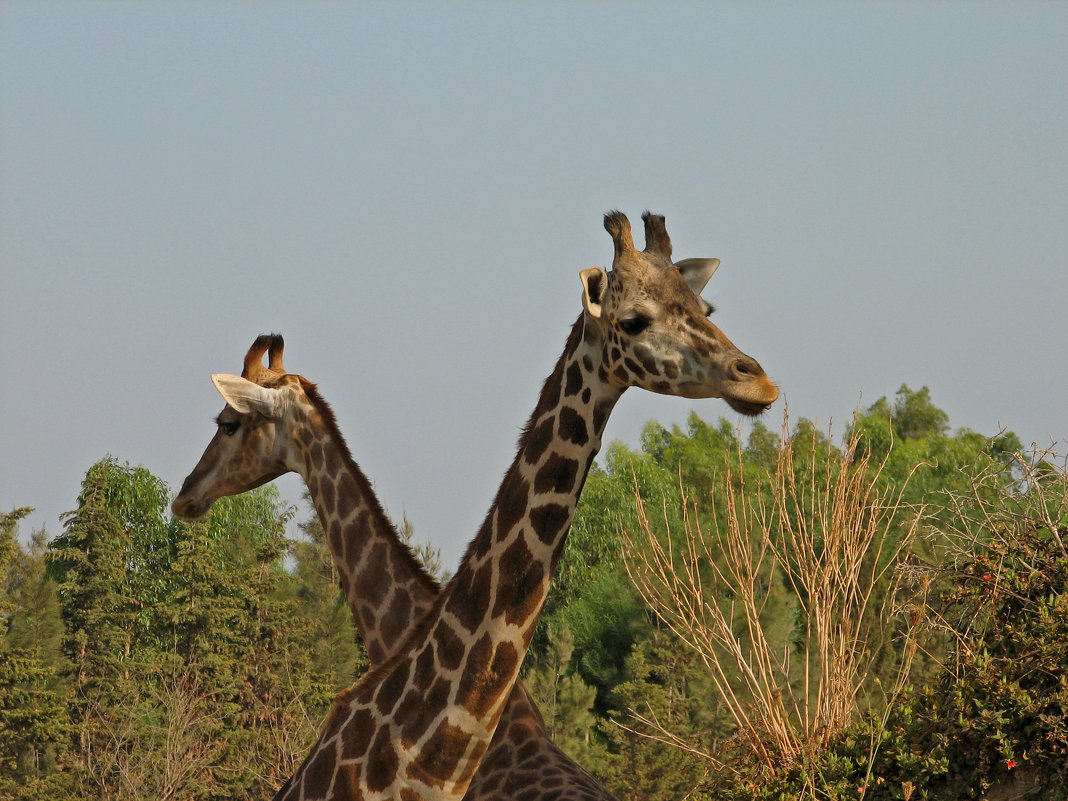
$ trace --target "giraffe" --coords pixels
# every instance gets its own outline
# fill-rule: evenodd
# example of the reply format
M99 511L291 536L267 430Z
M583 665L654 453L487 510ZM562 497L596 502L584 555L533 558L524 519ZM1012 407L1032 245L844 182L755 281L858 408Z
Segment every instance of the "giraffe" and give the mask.
M778 398L778 390L755 360L739 351L705 316L709 310L696 296L718 264L715 260L675 269L663 217L645 213L646 250L635 249L627 217L612 211L604 219L615 248L611 272L594 267L580 272L584 304L553 373L549 376L488 514L451 580L393 656L338 696L320 739L291 781L278 793L278 799L460 799L466 791L496 729L537 622L555 564L562 550L585 478L596 455L609 414L628 386L693 398L720 397L741 414L759 414ZM278 417L288 404L285 393L247 382L218 386L228 404L239 412Z
M302 476L323 527L342 588L373 667L385 663L434 602L441 589L399 537L360 466L355 462L330 409L315 385L302 376L287 373L283 365L284 340L278 334L259 336L246 354L241 376L213 376L219 386L245 382L286 392L286 414L276 417L241 412L229 404L217 418L217 431L171 506L178 517L202 517L219 497L241 493L290 471ZM613 801L613 796L551 741L537 708L520 681L516 681L487 752L465 796L465 801L505 801L520 794L532 801Z

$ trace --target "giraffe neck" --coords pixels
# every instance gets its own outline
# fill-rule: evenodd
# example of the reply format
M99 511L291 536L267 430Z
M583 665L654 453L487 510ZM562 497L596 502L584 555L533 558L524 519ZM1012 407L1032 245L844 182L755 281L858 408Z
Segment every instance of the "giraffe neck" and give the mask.
M372 665L384 663L404 640L410 629L434 603L439 587L400 538L373 491L370 482L354 460L337 426L332 411L311 384L306 383L303 390L312 404L301 432L295 438L303 467L300 471L323 527L342 588Z
M531 637L554 567L561 552L589 470L600 448L601 438L609 416L624 389L599 374L600 336L595 325L583 325L584 317L577 322L554 371L545 382L536 408L522 434L515 459L506 473L493 504L476 538L471 542L445 605L445 611L470 623L464 627L471 634L489 630L518 628Z
M439 781L443 798L461 797L489 742L527 650L548 591L553 570L562 551L585 479L598 451L606 422L624 388L612 383L601 368L601 334L583 315L575 325L555 370L545 382L539 401L520 441L516 458L506 473L494 503L462 561L456 575L440 596L439 606L428 617L430 627L414 655L414 675L417 679L433 665L438 674L449 677L452 687L441 710L428 706L422 719L425 733L416 749L422 764L409 768L409 774L422 774L431 785Z

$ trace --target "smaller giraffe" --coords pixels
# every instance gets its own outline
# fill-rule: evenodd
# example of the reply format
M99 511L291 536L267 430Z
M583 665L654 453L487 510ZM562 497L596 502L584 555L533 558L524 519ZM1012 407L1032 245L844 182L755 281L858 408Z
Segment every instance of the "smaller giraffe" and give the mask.
M246 354L241 376L212 376L226 397L225 387L249 384L282 391L286 412L276 417L241 411L228 404L217 418L218 430L171 506L176 515L192 519L204 515L218 497L242 493L285 472L297 472L304 480L327 537L340 582L373 666L385 663L431 606L441 589L401 540L338 429L333 412L312 383L298 375L287 373L283 365L284 342L280 335L259 336ZM613 796L551 741L541 716L522 683L517 681L486 755L464 797L465 801L509 801L521 793L527 801L612 801ZM322 783L328 783L337 767L321 759L314 768Z

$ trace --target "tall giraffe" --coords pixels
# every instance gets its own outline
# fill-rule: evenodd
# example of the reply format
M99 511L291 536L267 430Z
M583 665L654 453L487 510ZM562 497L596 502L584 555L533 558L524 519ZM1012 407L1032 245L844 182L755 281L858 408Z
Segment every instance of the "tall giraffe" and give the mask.
M174 513L190 519L203 516L219 497L242 493L289 471L301 474L323 527L341 585L373 667L385 663L431 606L441 589L399 537L337 427L335 416L314 385L299 375L287 373L283 365L284 342L280 335L259 336L246 354L241 376L213 376L218 385L250 383L285 393L285 413L279 416L240 412L228 404L217 418L218 430L172 504ZM489 748L465 796L465 801L507 801L522 792L528 801L612 801L613 796L551 741L540 714L520 681L516 682Z
M339 696L317 745L278 799L459 799L467 789L494 733L532 635L581 490L611 410L629 385L692 398L721 397L742 414L759 414L777 398L778 390L755 361L741 353L705 316L708 310L696 297L716 265L690 265L679 271L670 262L671 246L662 217L645 214L646 250L635 250L626 216L614 211L604 218L615 248L612 272L591 268L581 272L584 307L553 373L547 380L496 499L452 580L394 656ZM228 404L242 412L278 418L287 404L284 393L248 382L219 386Z

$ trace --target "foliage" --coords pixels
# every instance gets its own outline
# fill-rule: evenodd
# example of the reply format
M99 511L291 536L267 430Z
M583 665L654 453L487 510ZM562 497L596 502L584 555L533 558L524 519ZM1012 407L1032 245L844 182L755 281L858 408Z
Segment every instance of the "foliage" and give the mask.
M338 688L352 682L355 665L340 666L315 656L324 634L307 599L336 596L338 590L296 556L290 571L285 525L291 515L271 486L218 502L206 519L191 524L169 517L167 487L147 470L107 458L88 468L75 510L65 517L64 531L46 547L44 532L35 533L28 549L21 548L12 532L20 511L4 517L4 587L0 635L0 683L5 687L0 718L0 797L161 799L166 798L241 798L271 794L303 758Z
M592 709L596 691L584 682L574 669L571 659L574 647L574 638L567 628L549 631L549 648L537 659L529 661L523 676L524 684L543 716L547 731L559 746L575 756L583 764L588 764L596 745L591 736L598 720Z
M65 782L54 776L58 756L71 730L66 718L65 699L61 692L52 686L54 671L45 665L31 652L0 648L0 798L18 792L43 792L62 788Z
M35 532L29 550L18 541L18 521L31 512L31 508L20 508L0 516L0 798L19 796L44 798L65 796L69 782L56 769L71 731L66 712L67 692L57 675L57 667L63 664L59 654L59 638L62 630L54 588L43 581L42 532Z
M707 758L727 732L722 705L715 703L711 677L697 654L666 628L654 628L649 635L637 641L625 665L626 680L612 689L619 706L599 726L607 746L599 762L590 763L597 774L623 799L630 801L667 801L685 796L707 772Z
M898 487L906 487L903 499L906 503L921 503L930 500L934 494L967 489L969 472L981 461L996 466L1004 479L1011 478L1012 456L1023 449L1016 434L1004 431L990 438L968 429L960 429L952 436L945 434L950 425L946 413L932 404L927 386L915 392L902 383L892 406L884 396L856 417L847 437L858 441L858 453L883 463L885 478ZM941 511L937 502L931 511Z
M17 539L18 521L32 513L32 507L24 507L15 509L8 513L0 513L0 575L6 576L8 567L15 557L18 546ZM11 603L9 598L10 588L6 579L0 586L0 621L5 621L11 616Z
M952 524L928 533L937 541L940 559L914 565L916 583L935 588L923 612L923 626L950 634L952 645L943 671L933 683L912 685L884 708L846 731L810 761L774 775L752 769L741 782L734 778L718 786L714 798L776 799L793 796L825 799L1068 798L1068 649L1068 473L1045 460L1020 464L1021 481L1006 485L1000 470L984 462L971 477L969 492L949 495L947 506L955 511ZM941 525L937 514L926 522Z
M204 716L203 728L217 747L204 780L216 798L258 796L273 792L289 775L314 737L317 720L308 716L306 706L323 711L337 690L332 681L316 675L311 666L312 623L298 611L291 579L282 562L288 548L283 529L290 512L280 506L275 490L262 490L219 501L205 520L192 523L174 522L176 556L171 569L186 580L166 605L170 652L159 655L159 681L194 711L208 697L211 714ZM154 703L154 693L147 693L146 703Z
M28 547L19 546L6 571L6 580L10 614L7 619L5 642L8 647L28 651L57 672L64 672L68 668L62 650L64 634L57 590L54 582L45 580L48 533L42 530L33 532Z
M948 417L933 405L927 387L915 392L903 385L892 404L883 399L857 415L846 436L856 448L840 447L806 419L777 434L758 422L744 443L727 421L710 424L692 414L685 428L647 425L639 453L614 442L590 475L531 656L538 660L547 652L546 628L567 625L574 636L573 668L597 693L594 709L602 721L585 764L621 795L659 792L652 778L644 783L618 764L657 763L656 751L672 743L709 767L705 786L736 787L741 775L767 780L735 722L712 683L710 670L665 625L665 619L642 599L627 576L622 556L634 560L651 556L634 496L645 499L645 524L670 555L675 568L686 551L686 524L714 539L730 529L729 495L744 489L746 500L764 506L768 523L785 520L796 530L796 553L807 551L810 568L835 551L826 538L830 493L809 492L810 500L791 509L774 506L775 475L791 475L793 498L804 488L831 487L843 472L868 488L872 513L859 521L882 520L881 550L868 550L848 565L856 579L866 575L868 595L854 633L865 637L850 643L847 631L839 626L839 649L856 648L858 691L823 693L824 702L839 701L838 722L825 730L811 723L817 743L836 743L834 731L850 733L870 717L877 722L914 681L917 687L939 675L949 652L950 634L926 625L922 613L936 585L901 587L904 572L891 569L896 554L911 552L916 559L938 560L944 541L939 527L958 513L946 493L966 491L970 470L990 470L991 484L979 490L989 496L1019 481L1021 467L1011 456L1019 440L1007 431L989 439L965 428L949 434ZM782 563L773 567L774 551L752 551L762 559L752 577L768 652L791 663L772 697L796 699L797 709L815 711L821 702L819 691L803 689L820 663L836 665L836 652L819 652L819 634L806 623L820 600L823 632L855 618L825 605L825 595L799 582L801 564L780 548ZM724 620L740 634L742 652L752 648L735 576L714 590L717 571L725 576L727 553L720 542L712 546L693 575L693 596L701 591L733 606ZM681 716L662 726L639 710L663 681L687 687L706 712L700 723ZM750 716L756 700L746 684L746 666L724 660L722 680ZM763 743L781 778L794 771L826 770L819 746L809 747L795 767L786 768L770 739ZM642 655L664 649L690 651L690 659L667 659L643 680ZM754 542L759 514L739 529L738 544ZM909 539L922 512L924 537ZM882 447L873 447L873 433L883 431ZM792 710L786 719L799 722L804 716ZM785 445L792 452L787 464L781 458Z

